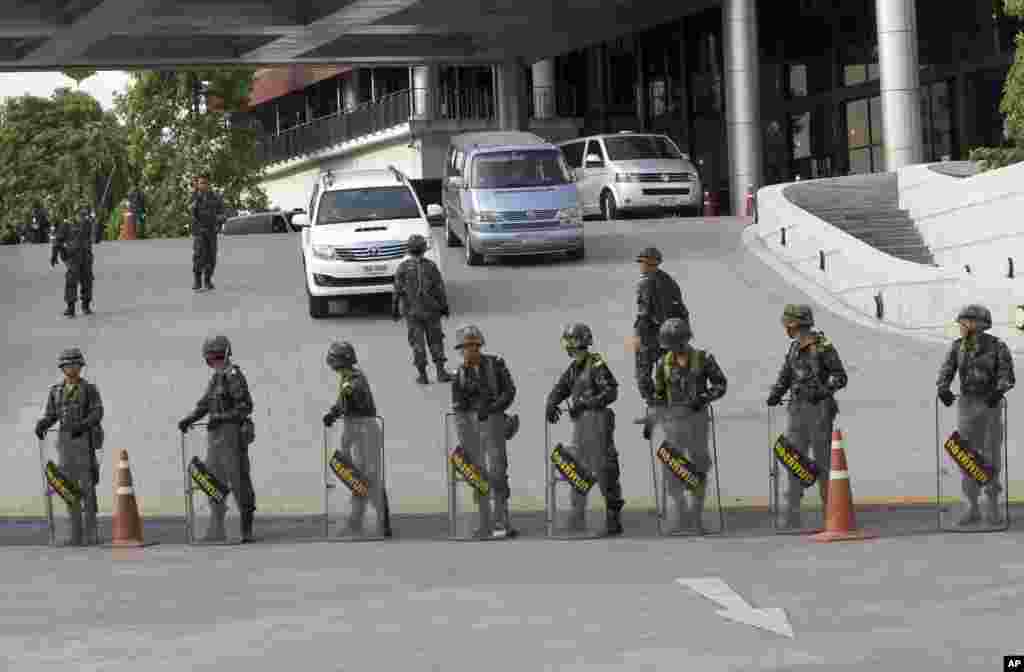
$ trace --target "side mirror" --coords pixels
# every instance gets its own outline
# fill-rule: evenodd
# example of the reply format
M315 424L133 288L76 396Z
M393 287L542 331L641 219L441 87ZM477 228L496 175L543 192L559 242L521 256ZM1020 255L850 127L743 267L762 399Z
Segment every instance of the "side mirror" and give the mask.
M304 228L310 226L310 220L308 214L302 213L297 213L292 216L291 221L291 225L296 228Z
M585 161L585 167L600 167L604 165L604 162L599 155L595 154L591 154L586 156Z
M432 223L435 222L443 221L445 217L445 211L441 205L432 203L427 206L426 213L427 220Z

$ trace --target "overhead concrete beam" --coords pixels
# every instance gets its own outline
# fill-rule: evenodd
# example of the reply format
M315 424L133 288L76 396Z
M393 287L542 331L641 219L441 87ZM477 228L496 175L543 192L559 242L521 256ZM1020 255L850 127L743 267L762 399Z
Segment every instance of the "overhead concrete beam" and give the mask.
M243 56L244 60L261 61L292 61L349 33L355 28L374 24L378 20L397 13L417 4L421 0L356 0L339 11L312 23L293 33L286 35Z
M21 59L27 64L44 64L58 67L81 60L90 47L109 37L117 26L122 26L132 21L132 17L146 14L159 5L162 0L106 0L70 25L59 27L48 41Z

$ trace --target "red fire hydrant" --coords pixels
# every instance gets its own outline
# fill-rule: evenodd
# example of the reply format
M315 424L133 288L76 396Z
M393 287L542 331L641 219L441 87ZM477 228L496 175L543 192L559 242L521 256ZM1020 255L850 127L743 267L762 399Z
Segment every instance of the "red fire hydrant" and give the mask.
M748 217L754 217L754 203L755 197L753 185L749 185L745 201L745 215Z
M719 201L717 192L704 191L703 216L708 217L715 217L719 216Z
M136 240L136 218L135 213L127 209L123 214L119 240Z

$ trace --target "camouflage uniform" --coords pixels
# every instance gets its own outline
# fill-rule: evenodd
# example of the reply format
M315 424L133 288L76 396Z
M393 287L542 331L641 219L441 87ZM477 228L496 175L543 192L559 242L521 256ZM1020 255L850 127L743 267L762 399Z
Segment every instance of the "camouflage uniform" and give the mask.
M649 273L644 273L636 288L637 304L637 314L634 325L634 335L639 339L639 347L635 355L635 372L638 389L642 397L649 401L653 396L652 368L657 360L664 354L664 350L660 348L658 335L661 325L668 319L675 317L689 322L689 311L683 302L680 287L669 274L659 268ZM661 262L661 253L655 248L646 248L636 259L649 258Z
M977 322L978 332L954 340L940 369L937 382L938 394L948 406L952 403L951 384L955 375L959 374L961 391L958 402L958 428L966 444L979 452L992 467L995 476L985 488L987 499L986 515L990 523L997 524L1002 521L998 504L1001 487L1003 429L1001 413L1003 395L1015 386L1015 376L1011 352L1005 342L984 332L991 327L991 314L984 306L973 305L963 308L957 319L972 319ZM968 508L961 523L966 525L979 519L978 502L981 486L965 473L962 478L962 489Z
M784 311L783 322L799 322L799 331L789 349L768 400L768 406L778 405L788 389L791 398L787 408L789 419L786 440L791 447L806 457L811 457L819 468L818 484L822 501L826 502L831 460L830 443L834 420L839 410L833 395L847 385L848 379L841 359L835 347L821 331L810 329L815 324L810 306L787 305ZM781 477L784 492L781 513L785 516L782 526L799 527L800 507L804 489L799 479L786 471ZM806 344L800 342L803 335L812 337Z
M488 479L494 499L497 528L513 533L508 520L508 502L510 491L507 471L508 467L507 446L508 422L505 413L515 398L516 388L506 363L501 357L482 353L479 366L471 367L464 364L459 367L452 384L452 399L458 438L467 458L481 469ZM481 497L477 492L475 496L480 511L481 527L476 533L483 537L491 531L491 497Z
M204 356L218 351L225 354L225 366L220 370L215 369L206 390L197 403L194 411L179 422L179 429L186 432L190 425L207 416L207 443L206 466L217 479L231 488L240 511L243 540L251 540L253 517L256 508L254 491L251 480L251 464L242 429L243 422L249 420L253 410L253 401L244 374L238 366L230 362L230 343L221 335L204 342ZM224 524L226 515L226 504L211 500L212 522L205 540L210 541L222 540L225 536Z
M339 374L338 398L325 415L323 419L325 426L331 427L338 418L344 418L344 425L341 441L341 450L364 475L370 484L369 496L380 513L382 531L385 536L391 536L389 505L380 462L381 429L376 419L377 411L368 380L363 372L355 366L356 358L354 350L350 344L344 342L332 344L327 357L327 364ZM348 525L349 531L360 532L365 514L368 498L353 495L351 501L352 509Z
M570 417L573 423L573 444L578 453L576 457L596 474L607 506L607 532L618 535L622 531L620 513L624 505L621 488L619 458L614 442L615 413L609 406L618 398L618 383L601 355L587 351L592 342L590 328L583 324L567 325L563 332L563 345L575 359L563 373L547 397L546 415L549 422L557 422L560 416L558 405L570 398ZM573 490L574 522L578 528L583 524L585 498Z
M57 226L52 246L51 266L56 265L58 257L66 264L66 277L64 298L68 308L64 314L72 318L75 314L75 304L79 297L78 289L81 285L81 300L83 312L90 315L93 286L93 253L92 249L95 224L87 210L81 209L73 221L65 221Z
M727 390L727 379L711 352L694 348L688 344L693 335L688 323L678 318L667 320L659 332L660 342L666 353L658 361L654 373L654 407L666 439L674 449L688 459L698 471L709 475L713 460L708 450L710 421L709 404L723 397ZM688 522L699 530L703 529L702 518L706 489L698 493L689 490L667 466L662 465L662 484L675 503L679 518L673 522L676 531L682 531ZM685 365L677 361L676 352L685 357Z
M193 289L200 290L200 279L205 280L205 289L213 289L212 281L217 259L217 235L227 218L226 207L220 195L212 191L203 192L195 191L192 195L191 207L193 246L193 266L194 282Z
M36 435L42 441L45 437L45 432L56 423L60 423L57 445L59 469L80 488L84 505L84 522L85 534L83 539L83 509L81 504L69 508L72 528L70 543L74 545L98 543L96 486L99 479L99 466L95 451L101 447L96 444L96 434L105 413L97 386L82 378L74 386L66 381L54 385L50 388L43 417L37 422ZM69 364L84 366L85 362L79 349L73 348L62 352L58 363L61 368Z
M393 314L396 319L400 317L403 304L407 327L409 344L413 351L413 362L419 373L417 382L424 384L428 383L425 372L427 361L425 343L429 344L431 356L437 368L439 382L451 382L445 367L446 358L443 345L444 335L441 325L441 317L450 314L444 283L439 269L433 261L422 256L426 248L426 240L421 236L415 235L410 238L409 245L412 257L403 261L396 270L393 297Z

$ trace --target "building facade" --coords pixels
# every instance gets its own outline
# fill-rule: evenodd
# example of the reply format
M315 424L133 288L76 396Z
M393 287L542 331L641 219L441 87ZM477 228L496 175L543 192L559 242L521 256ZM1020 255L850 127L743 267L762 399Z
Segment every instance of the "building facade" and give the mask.
M1002 15L1002 0L962 0L941 5L912 0L722 0L714 6L664 24L532 64L511 63L479 68L458 67L347 69L280 97L259 101L248 114L265 128L264 154L268 167L338 139L338 133L358 133L388 123L409 121L421 156L419 178L440 179L441 157L435 155L451 133L493 127L529 129L557 141L586 134L627 130L666 132L695 160L707 190L718 192L724 210L736 211L749 187L796 180L889 170L911 163L965 159L973 147L1000 145L1005 134L999 104L1020 23ZM314 129L319 120L349 117L348 126L335 133Z

